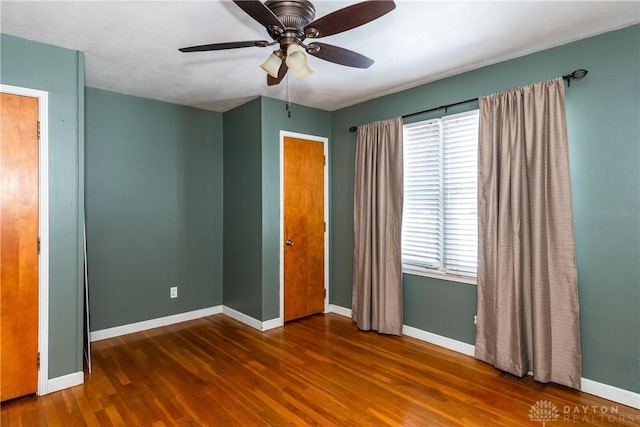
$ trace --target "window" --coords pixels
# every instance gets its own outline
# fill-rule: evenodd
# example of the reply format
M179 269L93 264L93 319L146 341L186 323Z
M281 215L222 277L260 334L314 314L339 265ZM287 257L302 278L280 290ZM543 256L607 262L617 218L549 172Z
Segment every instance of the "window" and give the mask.
M477 267L477 148L479 115L477 110L404 125L404 202L402 236L402 259L404 272L438 277L447 276L454 279L475 283Z

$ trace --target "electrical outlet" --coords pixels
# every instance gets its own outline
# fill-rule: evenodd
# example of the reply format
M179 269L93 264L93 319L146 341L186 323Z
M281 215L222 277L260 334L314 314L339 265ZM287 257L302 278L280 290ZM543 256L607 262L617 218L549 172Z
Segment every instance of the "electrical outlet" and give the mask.
M176 287L171 287L170 290L170 298L177 298L178 296L178 288Z
M473 321L474 325L477 325L477 315L474 315L473 317Z

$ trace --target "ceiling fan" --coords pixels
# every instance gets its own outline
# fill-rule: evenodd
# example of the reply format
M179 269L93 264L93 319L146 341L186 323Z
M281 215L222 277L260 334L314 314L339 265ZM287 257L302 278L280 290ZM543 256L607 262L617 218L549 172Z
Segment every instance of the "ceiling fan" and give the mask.
M267 72L267 85L276 85L280 83L289 69L293 70L297 78L301 78L313 72L308 66L303 52L327 61L346 66L358 68L368 68L374 63L372 59L353 51L337 46L314 41L308 44L304 43L305 39L315 39L332 35L352 29L372 21L395 9L395 3L391 0L369 0L340 9L314 21L316 9L309 0L268 0L264 3L257 0L233 0L240 8L259 23L265 27L272 41L260 40L218 43L181 48L180 52L197 52L252 47L265 47L278 45L278 49L273 52L261 67Z

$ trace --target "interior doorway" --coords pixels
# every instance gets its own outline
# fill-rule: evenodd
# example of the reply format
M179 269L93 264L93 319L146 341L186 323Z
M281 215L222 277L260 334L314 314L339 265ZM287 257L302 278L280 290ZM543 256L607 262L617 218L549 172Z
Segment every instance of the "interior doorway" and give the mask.
M0 298L2 306L0 336L0 375L2 379L0 397L2 401L33 393L46 394L48 379L48 164L48 135L47 131L48 93L42 91L0 84L0 103L2 130L0 149L0 191L2 198L0 209L0 239L2 286Z
M328 311L327 278L328 271L327 194L327 139L313 136L281 132L282 205L281 280L281 318L285 322L310 315Z

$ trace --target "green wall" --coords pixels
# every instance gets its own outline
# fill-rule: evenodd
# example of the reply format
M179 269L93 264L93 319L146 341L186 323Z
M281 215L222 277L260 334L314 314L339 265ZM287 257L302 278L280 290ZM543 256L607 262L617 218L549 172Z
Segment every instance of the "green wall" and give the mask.
M224 278L223 300L224 305L256 319L262 319L262 226L261 213L262 209L261 164L261 101L257 98L223 114L224 122Z
M280 130L316 136L328 137L330 133L330 113L316 109L292 104L292 117L288 119L284 102L269 98L261 97L224 113L224 201L224 305L261 321L274 319L280 317L280 282L279 275L280 257Z
M350 126L398 116L560 76L579 68L589 69L589 76L567 88L566 107L568 126L581 312L581 333L583 357L583 377L634 392L640 392L640 238L640 91L640 25L623 29L455 76L333 112L332 125L331 295L333 304L351 308L353 229L352 217L355 134L347 132ZM471 285L405 275L405 324L468 343L474 344L475 329L472 320L475 313L476 287Z
M222 114L208 111L94 89L86 88L86 182L87 244L90 291L91 330L99 330L222 304L222 198L223 194L222 141ZM178 285L178 299L169 299L169 289Z
M49 300L49 355L48 377L53 378L82 371L83 324L82 319L83 277L81 222L83 203L83 168L82 105L84 78L84 53L1 34L0 39L0 81L5 84L46 91L49 95Z

